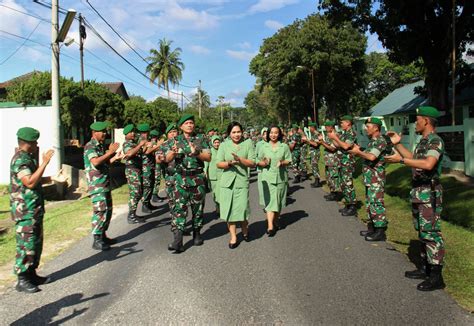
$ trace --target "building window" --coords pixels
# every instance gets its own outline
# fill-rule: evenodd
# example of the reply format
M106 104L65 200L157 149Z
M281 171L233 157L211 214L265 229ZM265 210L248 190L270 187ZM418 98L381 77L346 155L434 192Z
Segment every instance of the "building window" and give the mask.
M394 119L392 116L390 119L390 126L393 127L394 125Z
M469 118L474 118L474 106L469 106Z

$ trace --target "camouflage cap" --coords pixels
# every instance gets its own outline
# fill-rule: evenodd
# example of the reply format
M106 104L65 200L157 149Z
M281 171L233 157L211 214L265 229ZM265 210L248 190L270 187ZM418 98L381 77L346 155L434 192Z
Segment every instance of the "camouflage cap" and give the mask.
M137 130L140 132L148 132L150 131L150 127L148 123L142 123L137 125Z
M323 125L326 126L330 126L334 127L336 124L336 122L331 120L327 120L329 121L325 121Z
M194 115L190 114L186 114L182 116L179 120L177 124L179 127L185 122L189 120L193 120L194 122Z
M432 118L436 119L440 116L440 112L434 107L430 106L420 106L422 107L417 108L416 112L417 116L423 116Z
M340 120L342 121L346 120L347 121L351 121L351 122L353 121L353 117L350 115L345 115L341 117Z
M106 121L96 121L90 125L90 128L95 131L102 131L106 130L109 126L109 123Z
M150 136L157 137L159 137L159 132L156 130L151 130L150 132Z
M369 123L379 125L377 126L382 126L382 120L378 118L374 117L369 117L365 122L365 124Z
M126 125L123 129L123 134L126 135L134 130L134 126L133 124L130 124Z
M40 132L37 130L33 128L29 127L21 127L17 132L17 134L16 134L19 139L26 141L37 141L40 136Z
M175 123L172 123L168 125L166 129L165 134L168 134L170 131L178 129L177 128L177 127Z

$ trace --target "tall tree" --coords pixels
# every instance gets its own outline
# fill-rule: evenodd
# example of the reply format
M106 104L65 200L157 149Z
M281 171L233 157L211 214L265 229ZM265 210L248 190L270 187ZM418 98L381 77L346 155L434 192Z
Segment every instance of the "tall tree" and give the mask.
M159 41L159 50L153 49L149 51L151 56L146 59L149 63L146 68L146 72L150 74L150 78L152 82L158 79L158 84L166 89L168 93L168 98L170 97L169 84L176 85L179 83L182 78L182 72L185 67L180 57L182 51L179 47L173 50L171 48L172 41L171 41L164 38Z
M448 110L448 92L450 68L453 46L453 25L455 29L454 47L458 58L465 51L466 45L474 41L474 0L415 0L319 0L321 7L331 19L332 23L336 25L348 20L363 31L367 30L378 35L381 42L387 48L390 59L400 64L408 64L421 59L426 71L425 78L425 84L429 102L442 110ZM455 3L454 13L455 19L455 24L453 24L453 3Z

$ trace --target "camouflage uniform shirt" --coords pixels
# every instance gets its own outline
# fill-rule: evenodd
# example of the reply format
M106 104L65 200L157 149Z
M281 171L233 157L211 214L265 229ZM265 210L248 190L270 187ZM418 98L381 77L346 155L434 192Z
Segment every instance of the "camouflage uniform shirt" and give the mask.
M338 153L340 164L344 166L348 166L346 165L353 166L355 163L355 156L347 151L340 148L339 148L337 153ZM351 129L343 131L342 132L340 136L340 140L348 144L356 144L357 142L357 136L354 130L351 127Z
M97 140L93 138L84 146L84 162L86 175L88 183L88 190L89 194L96 194L110 191L109 164L105 162L96 167L91 163L91 159L105 155L105 150L104 145L97 141Z
M374 161L364 160L363 169L364 185L369 186L372 184L377 183L385 182L385 159L384 157L387 145L386 139L381 135L370 140L365 151L367 153L373 154L376 158Z

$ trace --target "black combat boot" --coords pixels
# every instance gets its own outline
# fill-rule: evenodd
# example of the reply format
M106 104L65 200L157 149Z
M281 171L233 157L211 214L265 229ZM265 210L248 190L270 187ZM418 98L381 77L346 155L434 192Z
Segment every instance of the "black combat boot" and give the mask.
M429 276L426 280L419 284L418 283L417 289L421 291L431 291L445 288L445 285L442 274L442 265L431 265L430 267L430 271Z
M183 231L177 229L173 231L174 237L174 238L173 242L168 245L168 250L173 251L175 252L173 253L180 253L184 251L183 240Z
M194 229L193 232L193 241L195 246L201 246L203 243L203 239L201 237L200 233L200 229Z
M345 207L339 209L338 211L341 213L342 213L348 209L348 205L343 206Z
M368 241L372 242L379 241L385 241L386 239L386 237L385 232L386 228L375 228L375 230L372 234L368 235L365 236L365 240Z
M110 245L109 245L103 241L102 236L103 235L94 234L94 239L92 247L93 249L98 250L105 251L110 249Z
M32 284L37 285L35 286L46 284L50 282L50 278L48 277L44 277L37 275L36 271L34 268L30 268L28 271L30 279Z
M30 274L31 273L25 272L23 273L18 274L18 281L15 288L18 292L35 293L41 290L32 282L32 278Z
M160 199L158 195L157 194L153 194L155 195L152 195L152 199L151 200L155 202L161 201L160 200Z
M368 222L367 225L367 230L360 231L360 235L366 237L364 236L372 235L375 231L374 224L372 222Z
M300 183L301 181L301 176L299 175L297 175L294 177L293 184Z
M336 193L332 192L328 194L323 197L327 200L325 201L336 201Z
M315 180L311 185L312 188L318 188L322 186L319 179L317 178L315 178Z
M422 263L422 265L418 269L411 271L406 271L405 273L405 277L412 279L427 279L430 275L431 267L432 266L427 263L426 258Z
M108 238L105 231L104 232L102 235L102 238L103 242L109 245L112 245L117 243L117 240L112 238Z
M354 204L350 204L346 207L348 208L342 212L341 213L342 216L356 216L357 214L357 210L355 205Z
M128 223L131 224L144 223L145 221L141 218L137 216L135 211L129 211L127 218Z
M144 213L148 213L146 214L152 213L153 210L157 210L158 208L158 207L153 205L150 203L143 203L142 208L142 212Z

